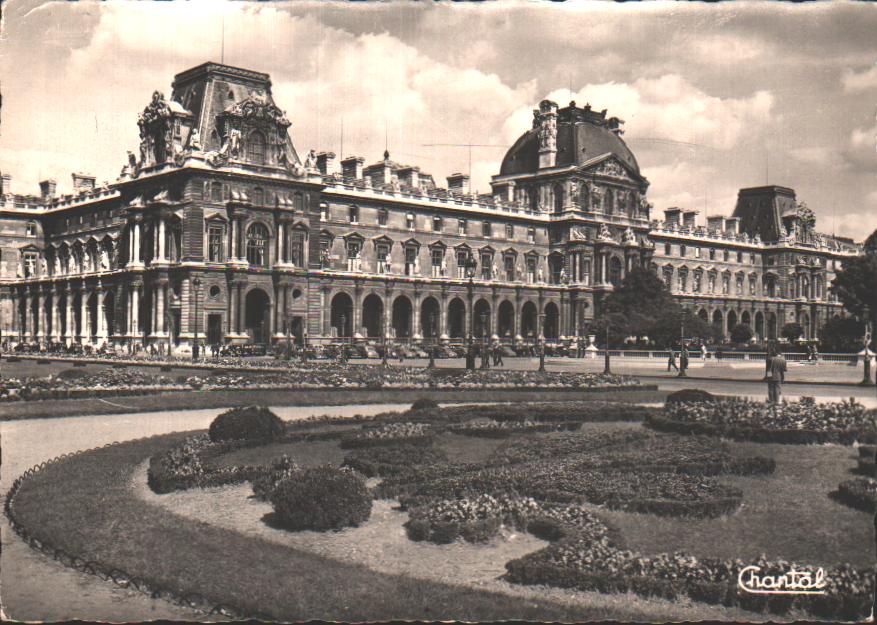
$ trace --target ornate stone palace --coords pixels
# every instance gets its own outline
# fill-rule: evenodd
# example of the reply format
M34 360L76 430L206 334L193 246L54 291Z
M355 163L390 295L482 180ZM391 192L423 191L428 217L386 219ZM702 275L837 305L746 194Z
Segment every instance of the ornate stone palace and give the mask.
M458 339L490 333L507 340L578 335L601 309L601 301L635 265L652 267L693 311L729 332L735 323L750 323L759 336L774 337L785 322L797 320L811 337L828 317L842 312L827 289L844 259L860 251L851 240L815 233L813 214L799 206L792 189L772 186L741 190L733 218L709 217L706 227L696 225L695 211L667 208L664 221L651 220L646 181L622 137L622 120L574 103L562 109L547 99L534 112L533 124L507 153L487 195L472 195L466 175L453 174L442 189L426 171L391 160L388 153L370 166L358 155L340 159L340 172L330 151L299 156L288 134L290 122L273 101L269 75L208 62L175 76L170 100L157 91L139 117L140 154L131 153L116 182L97 187L93 176L73 174L73 194L58 196L54 180L42 181L40 196L14 195L4 174L0 210L0 332L11 340L131 344L170 341L184 350L197 335L211 342L266 343L290 333L299 341L343 336Z

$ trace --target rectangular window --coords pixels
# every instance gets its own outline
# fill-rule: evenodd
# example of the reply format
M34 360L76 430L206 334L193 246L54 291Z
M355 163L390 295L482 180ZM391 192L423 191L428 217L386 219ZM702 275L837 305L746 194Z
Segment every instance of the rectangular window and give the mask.
M668 256L672 255L672 245L669 243L665 243L664 250L665 255Z
M25 278L37 277L37 253L33 252L26 252L24 255L23 269Z
M211 186L211 200L217 202L221 202L222 200L223 192L221 183L213 182Z
M360 261L361 241L357 239L349 239L346 244L347 260L347 267L348 271L357 271L361 270Z
M389 262L390 254L390 246L386 243L380 243L376 245L377 273L388 273L390 266Z
M359 219L359 210L358 206L354 205L350 205L348 209L350 223L358 223Z
M457 266L457 278L464 279L468 277L466 274L466 264L468 260L469 255L467 251L463 250L458 250L456 254Z
M488 238L492 236L492 224L485 220L482 224L482 236Z
M493 261L491 253L481 253L481 276L483 280L488 280L492 279L493 267Z
M587 258L582 260L582 270L581 282L585 285L590 285L591 281L591 260Z
M435 248L431 250L431 267L432 277L441 277L443 273L444 250L441 248Z
M531 284L535 283L537 278L537 260L535 256L530 256L526 258L527 272L527 282Z
M378 218L378 225L382 226L386 226L388 221L388 213L387 209L381 208L377 211Z
M511 240L515 239L514 238L514 225L512 224L506 224L506 239Z
M695 247L695 257L697 258L701 258L701 248L699 247Z
M321 268L331 268L331 248L332 240L328 237L324 236L320 238L320 264Z
M730 258L730 254L729 250L725 249L723 253L724 255L724 260L725 262L729 262Z
M291 236L290 245L289 261L296 267L304 267L304 233L299 231L293 231Z
M406 225L409 230L414 230L416 222L415 221L415 217L413 213L408 213L406 216Z
M434 216L432 222L432 228L434 232L441 232L443 228L443 222L442 217L438 216Z
M684 245L680 245L680 255L681 257L685 257L686 255L686 246Z
M408 276L416 275L418 249L413 246L405 247L405 275L410 275Z
M693 292L697 293L701 291L702 276L700 272L695 272L693 279L693 287L692 285Z
M467 234L468 230L468 223L466 219L458 219L458 234L462 236Z
M716 250L714 248L710 248L709 251L709 259L711 260L715 260L715 254Z
M743 293L744 284L744 280L742 276L738 276L736 280L736 291L737 295L742 295Z
M535 243L536 236L535 233L535 228L528 228L527 239L529 243Z
M224 257L223 249L225 237L224 234L224 227L220 225L210 225L208 231L208 262L224 262Z
M512 282L516 280L515 262L516 258L512 255L506 255L504 259L505 277L507 281Z
M325 203L321 203L320 206L320 221L327 221L328 217L328 205Z
M737 253L737 261L738 263L742 263L743 261L743 253L739 251Z
M730 290L730 278L728 275L724 275L722 279L722 293L725 294L729 294Z

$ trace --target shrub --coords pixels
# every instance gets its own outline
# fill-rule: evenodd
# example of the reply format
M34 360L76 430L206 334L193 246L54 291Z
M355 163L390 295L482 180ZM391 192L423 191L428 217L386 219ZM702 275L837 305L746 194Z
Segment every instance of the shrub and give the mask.
M213 442L245 439L250 440L257 439L274 440L280 437L285 431L285 423L265 406L250 406L231 409L219 415L214 419L209 428L209 437Z
M417 398L413 403L410 410L413 411L435 410L439 409L439 404L435 401L431 399L427 398Z
M397 445L361 448L354 450L345 456L343 465L351 468L361 473L367 477L397 475L414 466L432 465L448 461L446 455L439 450L431 448L425 448L403 443Z
M672 393L665 400L665 404L686 403L696 404L715 401L715 396L708 392L698 389L682 389L682 390Z
M79 369L66 369L57 373L56 379L61 380L78 380L90 375L90 372Z
M252 485L254 496L258 499L268 502L280 482L301 470L293 459L285 456L275 461L266 469L264 474L253 481Z
M342 449L349 449L390 445L402 443L427 447L433 444L434 437L429 425L423 423L401 422L391 422L372 427L364 428L360 431L342 437L340 445Z
M877 480L870 477L859 477L842 482L839 486L837 493L837 499L849 506L858 509L868 512L877 512Z
M323 466L305 470L285 479L278 484L270 498L280 525L287 529L325 531L358 525L368 520L371 512L372 498L363 480L352 471L331 466Z

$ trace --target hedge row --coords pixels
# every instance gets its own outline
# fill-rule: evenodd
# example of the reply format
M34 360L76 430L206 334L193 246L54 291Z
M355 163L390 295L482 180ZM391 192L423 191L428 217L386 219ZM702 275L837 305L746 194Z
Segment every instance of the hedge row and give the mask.
M687 435L699 435L724 438L741 441L752 441L766 443L797 444L818 444L833 443L845 445L851 445L857 442L877 443L877 431L869 428L834 429L815 430L777 429L753 426L727 425L703 422L691 422L675 420L656 414L650 414L646 420L646 425L658 431Z
M349 453L344 457L343 465L351 468L361 473L367 477L383 477L397 475L405 471L410 467L422 465L432 465L447 462L447 456L439 450L431 448L425 448L410 444L405 443L397 445L360 448Z
M838 500L854 508L873 513L877 512L877 480L870 477L859 477L845 481L839 484L836 496Z
M464 423L447 428L447 432L468 436L487 438L506 438L515 434L530 433L541 433L579 430L582 426L582 422L526 422L504 421L494 422L478 422Z

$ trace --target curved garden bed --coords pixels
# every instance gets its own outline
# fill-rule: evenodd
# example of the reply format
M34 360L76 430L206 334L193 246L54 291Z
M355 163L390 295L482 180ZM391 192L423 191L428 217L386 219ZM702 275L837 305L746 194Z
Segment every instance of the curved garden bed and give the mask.
M688 595L694 600L781 612L801 609L820 616L847 616L861 613L861 595L874 580L855 571L846 575L859 591L841 585L831 601L817 604L744 601L730 591L735 562L702 560L703 570L692 566L689 556L647 556L624 549L622 537L601 519L595 503L615 509L707 518L736 509L745 493L721 484L721 475L767 475L775 469L770 458L738 457L726 443L650 433L632 426L574 432L542 432L529 426L562 422L547 415L526 425L516 417L492 422L514 424L511 439L494 440L460 436L461 408L454 417L440 423L441 411L383 415L346 426L332 419L315 419L269 441L274 457L291 450L307 465L307 448L320 439L335 446L354 432L391 426L384 443L342 451L349 466L360 465L385 478L375 491L375 497L398 497L409 512L411 538L441 542L459 536L466 540L489 540L502 525L527 530L551 542L549 546L508 563L508 579L519 584L537 583L609 592L632 591L649 599L626 600L588 612L566 606L540 603L406 577L379 574L361 567L286 548L257 549L252 539L209 521L184 522L167 511L131 496L130 481L136 466L148 460L159 469L150 473L154 490L161 491L171 478L179 480L170 490L223 483L259 480L270 468L264 439L211 443L178 435L114 446L52 464L21 482L8 512L40 542L76 555L78 562L98 561L103 572L117 570L147 589L163 588L191 602L223 602L242 614L267 618L361 620L400 618L577 620L599 618L630 618L645 620L679 615L651 597ZM484 448L463 463L448 464L449 436L456 447L462 438ZM404 440L422 438L422 429L404 425L432 421L430 445L421 448ZM586 410L563 412L580 416L576 425L598 421ZM245 575L230 577L225 573L230 558ZM229 455L239 459L231 466L222 462ZM471 422L487 423L483 414ZM783 563L763 562L766 568ZM719 614L706 611L695 617Z

